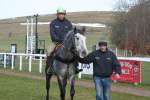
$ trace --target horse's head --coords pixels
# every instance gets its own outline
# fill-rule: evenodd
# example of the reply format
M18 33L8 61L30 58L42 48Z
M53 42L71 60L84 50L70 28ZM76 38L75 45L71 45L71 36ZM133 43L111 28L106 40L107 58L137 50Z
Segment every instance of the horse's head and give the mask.
M67 50L70 51L79 56L82 58L86 56L87 54L86 39L85 34L84 36L85 30L85 29L83 26L82 28L78 29L80 28L75 28L68 33L64 41L64 45Z
M84 34L85 34L85 27L80 28L80 30L78 27L78 30L75 26L74 31L74 44L77 55L81 57L82 58L86 56L88 51L87 49L86 42L86 38Z

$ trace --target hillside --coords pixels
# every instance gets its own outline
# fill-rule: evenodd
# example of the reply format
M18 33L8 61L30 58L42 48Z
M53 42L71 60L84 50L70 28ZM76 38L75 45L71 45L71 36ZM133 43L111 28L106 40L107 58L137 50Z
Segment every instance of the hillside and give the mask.
M0 51L4 51L6 47L7 49L10 43L16 43L21 46L19 46L22 52L22 45L24 47L26 46L21 44L24 44L25 42L26 30L26 26L23 26L19 24L21 23L25 23L26 21L26 17L19 17L15 18L12 18L8 19L0 20L0 44L1 46ZM96 11L92 11L88 12L76 12L68 13L66 17L74 23L95 23L110 24L113 20L112 21L113 13L113 12ZM38 31L40 39L42 39L46 40L46 44L48 44L50 42L49 33L49 26L47 25L38 25ZM101 36L97 36L101 33L107 33L108 31L108 29L104 28L87 28L87 33L89 33L89 37L90 36L98 38ZM40 15L38 19L39 22L48 22L54 19L56 16L55 14L52 14L48 15ZM20 41L21 39L23 43L18 42ZM90 40L92 42L96 40ZM92 33L93 35L93 36L91 35ZM90 44L92 44L91 42Z
M77 12L69 13L67 14L67 18L71 20L74 23L99 23L108 24L112 22L112 20L113 12L96 12L92 11L90 12ZM14 19L10 19L0 20L0 34L6 34L10 32L13 33L17 34L16 33L22 34L20 33L25 33L25 27L20 25L20 23L25 22L26 22L26 17L18 17ZM56 17L55 14L50 14L52 15L40 15L38 19L41 22L47 22L52 20ZM39 27L39 33L43 33L48 32L48 28L47 27L49 26L45 25L43 25Z

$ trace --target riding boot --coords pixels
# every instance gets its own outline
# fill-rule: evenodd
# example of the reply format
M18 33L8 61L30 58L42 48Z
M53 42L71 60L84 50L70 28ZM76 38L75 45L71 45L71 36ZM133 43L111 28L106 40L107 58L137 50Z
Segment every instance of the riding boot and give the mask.
M78 62L75 62L75 74L77 74L83 71L83 69L79 69L78 66Z

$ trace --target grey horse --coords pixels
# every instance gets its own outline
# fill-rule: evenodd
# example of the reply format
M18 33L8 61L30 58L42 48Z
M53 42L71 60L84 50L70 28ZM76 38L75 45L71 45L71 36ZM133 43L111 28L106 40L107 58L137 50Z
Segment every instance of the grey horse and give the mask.
M65 38L65 39L61 47L56 50L55 55L56 56L51 56L47 57L45 72L46 72L46 92L47 92L46 96L46 100L49 100L49 96L50 82L52 76L55 75L56 75L58 81L60 92L60 96L61 100L65 100L66 88L67 83L67 79L69 79L70 83L70 92L71 100L73 100L74 94L75 96L75 91L74 87L75 83L75 67L77 63L77 61L74 55L80 56L81 57L85 57L87 55L86 38L84 35L85 30L84 28L80 29L75 28L69 32ZM52 71L53 69L53 73L47 73L47 71L50 67Z

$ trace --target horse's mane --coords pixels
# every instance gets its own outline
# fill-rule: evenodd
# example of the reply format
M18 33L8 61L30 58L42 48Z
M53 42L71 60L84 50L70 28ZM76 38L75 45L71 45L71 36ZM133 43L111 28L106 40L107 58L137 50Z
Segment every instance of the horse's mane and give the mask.
M74 32L73 28L72 30L69 31L65 38L66 39L67 39L72 36L73 36Z
M67 41L73 37L74 31L73 29L69 31L65 37L64 41L63 42L65 45L66 41Z

